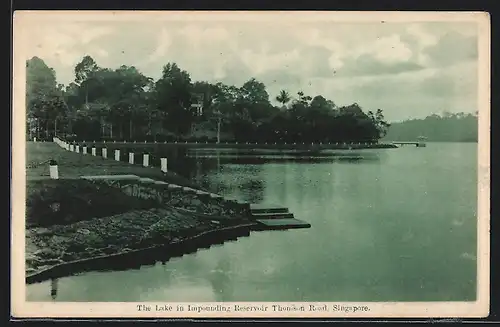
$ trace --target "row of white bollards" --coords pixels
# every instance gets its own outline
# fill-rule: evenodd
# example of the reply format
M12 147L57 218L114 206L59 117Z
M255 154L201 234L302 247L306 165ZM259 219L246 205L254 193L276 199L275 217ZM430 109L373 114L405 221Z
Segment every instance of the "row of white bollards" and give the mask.
M80 153L80 145L69 144L66 142L62 141L57 138L54 138L53 141L63 148L72 152ZM166 173L168 170L167 162L167 158L160 158L161 168L160 166L162 172ZM149 154L143 154L143 166L148 168L149 164ZM55 168L51 168L51 178L58 179L57 165L56 163ZM121 157L120 156L120 150L116 149L114 153L114 157L115 161L120 161ZM134 153L130 152L128 161L130 164L134 164L134 157L135 157ZM102 148L102 156L105 160L108 157L107 148ZM97 156L97 149L94 147L92 147L91 152L92 156ZM82 154L88 154L86 146L82 146Z

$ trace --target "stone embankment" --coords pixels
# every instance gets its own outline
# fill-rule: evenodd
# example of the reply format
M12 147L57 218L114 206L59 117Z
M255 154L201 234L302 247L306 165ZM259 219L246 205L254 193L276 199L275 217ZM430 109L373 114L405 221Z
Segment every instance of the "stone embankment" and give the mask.
M191 248L186 242L220 243L227 237L234 238L236 234L228 231L235 230L237 235L246 235L257 223L249 217L249 204L228 200L206 191L192 188L193 184L177 175L139 166L91 155L66 151L53 143L28 143L26 222L26 271L27 283L51 278L60 273L68 274L91 268L94 262L106 260L129 253L177 244L184 244L174 251L178 254ZM58 179L51 178L49 162L58 164ZM120 178L110 176L126 174Z

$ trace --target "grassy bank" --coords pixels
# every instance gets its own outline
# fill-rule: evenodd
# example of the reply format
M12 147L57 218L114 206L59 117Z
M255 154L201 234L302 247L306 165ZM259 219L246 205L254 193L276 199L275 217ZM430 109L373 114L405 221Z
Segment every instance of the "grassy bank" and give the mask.
M89 155L78 154L63 150L53 143L28 143L26 221L26 274L33 280L36 275L62 265L70 265L85 260L119 254L181 242L201 233L226 229L251 223L238 209L216 199L201 197L194 193L166 192L165 202L127 195L121 189L102 182L79 179L79 175L132 174L153 178L169 183L194 187L192 183L173 173L164 174L157 168L148 168ZM57 160L60 179L49 179L48 160Z
M27 144L27 180L41 179L45 179L49 178L49 171L48 160L53 159L58 162L59 175L61 179L74 178L78 178L85 175L132 174L179 185L191 187L200 189L200 186L174 172L163 173L160 169L159 163L153 166L154 163L150 159L151 167L142 167L142 159L138 154L135 160L136 164L132 165L125 160L127 153L122 153L122 161L117 161L113 160L114 156L113 152L114 148L108 148L108 159L102 158L100 148L96 156L92 156L90 147L87 155L81 154L82 150L78 153L63 150L55 144L46 142L42 143L35 143L31 142Z

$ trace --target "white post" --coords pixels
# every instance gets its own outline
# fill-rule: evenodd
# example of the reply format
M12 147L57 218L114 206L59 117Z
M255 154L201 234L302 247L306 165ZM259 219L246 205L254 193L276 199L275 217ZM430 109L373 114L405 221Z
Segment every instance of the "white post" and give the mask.
M130 164L134 164L134 153L129 153L129 162Z
M115 150L115 161L120 161L120 150Z
M107 150L108 149L104 148L102 150L102 156L103 158L107 158Z
M168 171L167 168L167 158L161 158L161 171L166 173Z
M143 165L144 167L148 167L149 163L149 154L144 154L143 157Z
M51 160L49 163L50 178L53 179L59 179L58 170L58 166L56 161L55 160Z
M78 153L79 153L79 145L76 145L76 149L75 152Z
M35 136L33 139L34 144L35 143L37 142L37 138Z
M74 150L74 145L72 144L69 145L69 149L72 153Z
M94 147L93 146L91 150L92 156L96 156L96 148Z
M83 154L87 154L87 148L85 145L83 148Z

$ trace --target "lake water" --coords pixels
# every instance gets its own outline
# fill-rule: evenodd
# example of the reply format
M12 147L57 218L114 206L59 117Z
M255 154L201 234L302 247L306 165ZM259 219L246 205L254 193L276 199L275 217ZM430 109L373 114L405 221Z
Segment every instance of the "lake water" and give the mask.
M110 272L91 272L59 279L56 301L352 301L455 301L474 300L476 296L476 270L477 144L429 143L426 148L407 146L397 149L349 151L340 152L354 157L347 160L335 156L312 160L286 158L278 156L254 158L235 154L214 156L203 152L191 152L188 158L178 159L173 163L182 174L219 193L258 203L280 204L289 208L296 218L312 223L312 228L286 231L252 232L250 236L155 265L133 270ZM27 286L27 300L52 301L49 281Z

